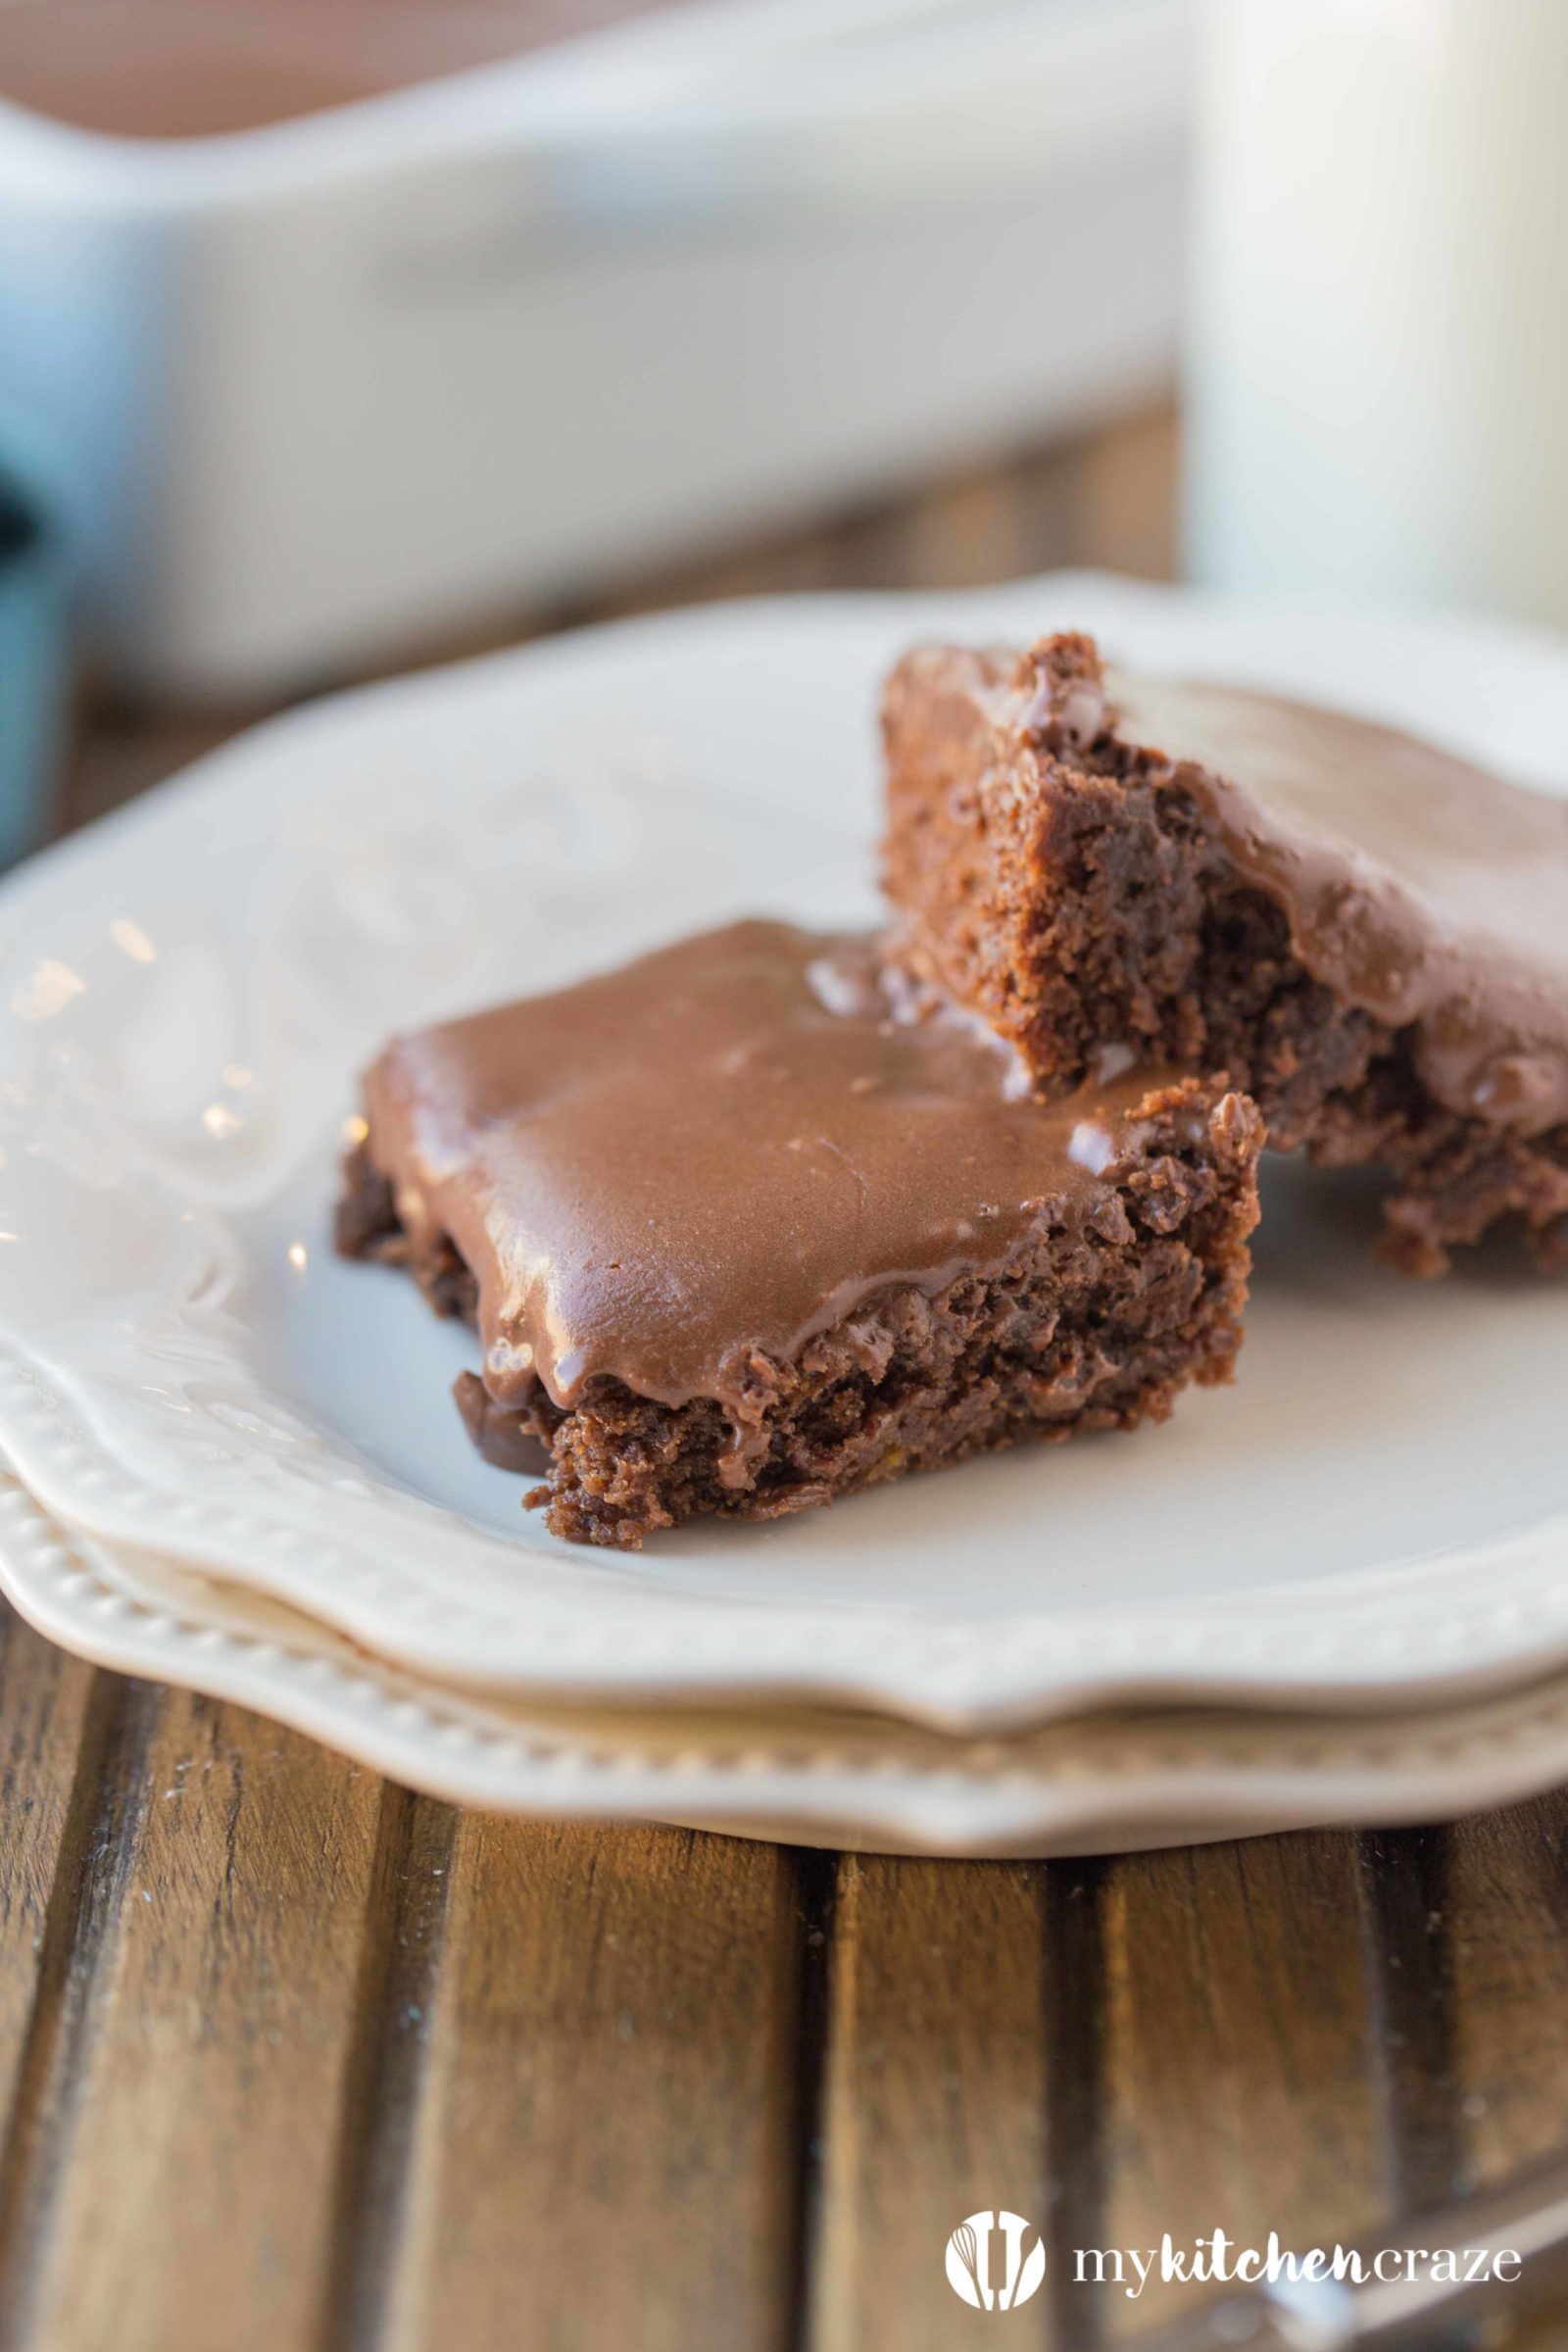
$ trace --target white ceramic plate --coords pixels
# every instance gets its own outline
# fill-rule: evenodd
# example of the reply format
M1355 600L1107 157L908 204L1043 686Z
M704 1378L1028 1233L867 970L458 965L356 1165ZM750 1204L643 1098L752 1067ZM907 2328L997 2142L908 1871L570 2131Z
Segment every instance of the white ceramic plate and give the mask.
M1375 1721L1198 1711L1100 1714L1004 1738L956 1740L885 1718L819 1711L574 1709L480 1695L388 1666L283 1605L147 1555L122 1552L53 1523L15 1479L0 1478L0 1589L40 1631L92 1661L253 1706L411 1786L452 1800L545 1817L659 1820L791 1842L953 1855L1055 1855L1132 1850L1317 1826L1395 1826L1512 1801L1568 1779L1568 1680L1437 1713Z
M910 639L1090 625L1124 659L1279 683L1407 721L1553 789L1568 788L1568 657L1553 643L1500 630L1229 611L1175 592L1062 578L961 599L813 599L725 608L625 625L338 699L255 731L161 793L28 868L1 892L0 1032L0 1440L48 1508L108 1538L219 1570L422 1671L559 1697L858 1700L952 1727L1003 1726L1103 1700L1202 1699L1372 1708L1514 1684L1568 1660L1568 1452L1561 1441L1568 1292L1491 1250L1442 1285L1407 1285L1367 1259L1368 1199L1356 1182L1273 1167L1240 1384L1186 1399L1166 1429L1013 1454L761 1528L690 1527L624 1560L556 1544L518 1510L517 1484L473 1457L444 1392L472 1346L391 1274L335 1263L325 1246L337 1135L361 1064L388 1028L575 974L693 924L760 906L829 923L867 912L877 799L871 716L878 674Z

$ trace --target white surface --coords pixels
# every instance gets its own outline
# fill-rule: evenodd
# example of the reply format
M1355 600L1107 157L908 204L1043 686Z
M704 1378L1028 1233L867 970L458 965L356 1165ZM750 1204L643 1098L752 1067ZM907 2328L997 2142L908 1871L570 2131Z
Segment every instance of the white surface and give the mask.
M804 599L641 621L356 695L260 729L163 793L38 862L0 892L8 950L0 972L0 1441L46 1506L110 1538L220 1570L426 1671L561 1695L858 1698L943 1724L1001 1725L1127 1695L1369 1708L1517 1681L1568 1659L1568 1458L1561 1442L1568 1292L1489 1250L1442 1285L1408 1285L1368 1259L1369 1204L1358 1182L1275 1166L1239 1385L1187 1397L1166 1429L1014 1453L761 1528L692 1526L626 1560L556 1544L517 1509L517 1484L473 1456L444 1391L472 1346L390 1273L337 1264L325 1248L336 1133L360 1065L388 1027L573 974L689 925L758 906L829 922L864 911L877 800L870 717L877 676L910 639L1090 625L1126 661L1275 682L1408 720L1522 774L1568 787L1568 658L1556 645L1509 634L1238 611L1106 581L1058 579L960 599Z
M841 1713L584 1711L484 1697L382 1665L305 1617L147 1555L120 1553L50 1520L15 1480L0 1478L0 1589L41 1632L93 1662L189 1687L256 1708L408 1785L455 1801L548 1817L662 1820L785 1841L864 1849L970 1855L1114 1852L1315 1826L1396 1826L1514 1801L1568 1779L1568 1688L1560 1681L1441 1713L1374 1722L1204 1713L1102 1715L1006 1739L950 1740L884 1719Z
M1207 0L1208 63L1202 77L1189 406L1193 553L1200 576L1235 589L1329 587L1414 604L1457 604L1568 625L1568 318L1562 243L1568 186L1562 102L1568 89L1568 9L1532 0Z
M1187 0L749 0L747 7L685 6L583 42L223 140L127 142L70 130L0 104L0 406L52 437L59 491L81 546L99 628L120 670L162 691L238 693L345 666L525 596L581 591L663 553L765 525L1018 431L1051 432L1147 395L1173 365L1187 156Z

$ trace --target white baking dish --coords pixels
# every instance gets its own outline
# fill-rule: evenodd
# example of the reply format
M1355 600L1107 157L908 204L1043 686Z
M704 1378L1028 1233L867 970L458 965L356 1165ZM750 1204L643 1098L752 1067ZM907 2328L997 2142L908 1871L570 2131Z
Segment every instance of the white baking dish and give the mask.
M265 128L201 139L109 138L0 103L0 403L47 442L106 657L131 681L180 693L269 690L384 654L516 599L580 592L636 564L887 481L954 448L1072 422L1163 377L1173 350L1188 120L1186 0L702 0L575 42Z

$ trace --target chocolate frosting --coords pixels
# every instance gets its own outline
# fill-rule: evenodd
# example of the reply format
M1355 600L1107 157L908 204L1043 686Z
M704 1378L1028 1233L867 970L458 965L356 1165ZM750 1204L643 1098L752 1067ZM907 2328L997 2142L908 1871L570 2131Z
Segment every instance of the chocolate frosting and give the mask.
M1017 674L1027 721L1066 758L1114 741L1146 767L1164 768L1200 803L1242 873L1284 910L1300 963L1334 991L1396 1028L1408 1028L1416 1070L1429 1091L1450 1109L1531 1135L1568 1119L1568 805L1517 787L1416 739L1346 714L1233 686L1141 678L1107 665L1098 688L1092 675L1056 683L1027 656Z
M932 1291L1004 1261L1031 1232L1084 1217L1108 1195L1124 1153L1139 1147L1139 1104L1169 1073L1132 1071L1047 1107L1032 1100L1015 1058L981 1026L886 977L872 942L752 920L689 940L561 993L504 1006L393 1043L367 1076L368 1153L393 1184L399 1213L416 1246L447 1234L476 1277L485 1390L501 1405L525 1403L538 1381L565 1408L601 1374L669 1406L711 1396L738 1417L756 1352L786 1360L887 1284L909 1281Z

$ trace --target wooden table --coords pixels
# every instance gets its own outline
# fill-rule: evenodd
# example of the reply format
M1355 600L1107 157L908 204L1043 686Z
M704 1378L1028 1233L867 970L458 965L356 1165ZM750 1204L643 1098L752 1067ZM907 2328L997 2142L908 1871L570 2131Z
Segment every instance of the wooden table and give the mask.
M462 1812L409 1793L243 1710L91 1671L10 1623L0 1665L4 1790L0 1931L0 2345L45 2352L919 2352L987 2341L1116 2345L1170 2313L1174 2288L1129 2298L1073 2284L1069 2249L1226 2230L1245 2240L1331 2241L1544 2155L1568 2140L1568 1796L1419 1834L1296 1836L1105 1862L969 1864L846 1858L658 1830L560 1828ZM1168 570L1172 422L1155 416L649 592L647 603L770 585L955 583L1074 560ZM72 820L110 804L233 725L235 718L87 708L68 791ZM942 2282L942 2246L962 2216L1004 2206L1042 2225L1054 2256L1043 2294L1006 2320L967 2312ZM1560 2317L1530 2340L1568 2341Z

